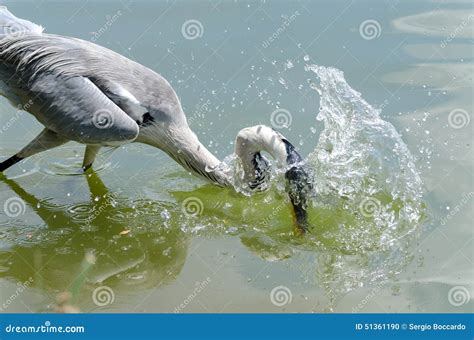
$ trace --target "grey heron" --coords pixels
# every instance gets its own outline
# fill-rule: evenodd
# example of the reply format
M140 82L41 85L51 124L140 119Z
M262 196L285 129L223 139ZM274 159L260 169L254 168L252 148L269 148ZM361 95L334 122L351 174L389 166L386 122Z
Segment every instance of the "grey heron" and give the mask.
M5 97L15 106L22 107L36 118L44 127L40 134L20 151L0 164L0 172L28 157L71 141L86 144L83 166L84 171L91 167L100 148L106 146L116 146L132 142L144 143L159 148L190 172L221 186L231 186L229 175L219 167L221 163L199 140L188 124L180 102L174 90L165 78L152 70L111 50L88 41L59 35L45 34L42 27L29 21L17 18L4 7L0 7L0 94ZM294 209L296 224L302 230L307 230L307 217L306 210L309 180L307 172L300 165L302 159L290 142L279 133L266 126L261 125L242 129L236 137L235 152L242 164L244 179L250 189L258 190L268 178L268 162L261 152L268 152L285 171L287 190Z

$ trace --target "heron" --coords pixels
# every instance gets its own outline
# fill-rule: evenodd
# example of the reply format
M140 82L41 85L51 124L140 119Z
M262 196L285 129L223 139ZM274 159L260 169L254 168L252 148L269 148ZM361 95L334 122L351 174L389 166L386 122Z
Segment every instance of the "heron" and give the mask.
M0 12L0 94L8 99L13 106L20 107L32 115L45 127L36 137L17 153L0 163L0 172L33 155L62 145L72 140L85 145L82 169L86 171L91 168L100 149L104 147L114 147L133 142L143 143L162 150L188 171L208 181L224 187L232 187L228 172L222 170L221 163L201 142L189 126L178 96L168 81L158 73L116 52L92 42L65 36L44 33L43 27L27 20L18 18L2 5ZM307 214L309 174L302 164L303 159L292 144L282 134L267 126L259 125L242 129L237 135L235 142L235 154L241 165L244 183L252 190L262 190L269 178L270 168L269 161L261 152L267 152L275 161L277 166L285 170L286 189L292 205L296 229L305 232L308 228Z

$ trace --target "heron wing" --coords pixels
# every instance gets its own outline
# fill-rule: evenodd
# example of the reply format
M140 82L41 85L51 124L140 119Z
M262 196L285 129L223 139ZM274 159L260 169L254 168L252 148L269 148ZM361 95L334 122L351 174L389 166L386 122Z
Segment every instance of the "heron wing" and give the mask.
M170 84L161 76L148 68L104 47L83 40L67 37L46 34L38 35L26 34L20 38L10 37L0 40L0 79L17 80L8 82L9 87L3 90L9 98L13 98L16 92L10 88L17 86L29 87L32 82L47 73L52 73L59 77L84 77L89 79L112 101L140 125L146 125L150 117L159 117L159 119L181 123L185 122L185 117L178 98ZM0 93L2 93L2 87L0 82Z
M154 108L162 111L179 106L179 101L174 91L168 82L160 75L144 66L129 59L111 50L88 41L74 38L47 34L38 35L26 34L20 37L10 36L0 40L0 71L7 66L13 69L15 77L20 78L22 83L28 84L38 76L47 73L54 73L61 76L68 77L84 76L88 78L101 88L105 81L105 87L118 88L112 84L119 84L136 98L147 108ZM179 110L170 110L174 112L179 112Z
M37 77L28 88L28 95L33 103L29 109L44 126L66 138L86 144L111 145L116 145L126 142L132 141L137 137L139 129L138 124L118 106L87 77L64 77L49 73Z
M132 118L137 124L141 125L143 122L145 113L148 113L148 110L136 97L120 84L117 82L102 78L91 77L90 80L111 100Z

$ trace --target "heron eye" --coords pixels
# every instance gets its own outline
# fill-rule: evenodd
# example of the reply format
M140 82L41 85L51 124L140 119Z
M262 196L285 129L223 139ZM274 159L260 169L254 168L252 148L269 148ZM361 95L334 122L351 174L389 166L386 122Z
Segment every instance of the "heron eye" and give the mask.
M151 125L152 122L154 122L154 119L149 112L147 112L142 116L142 120L141 122L137 122L139 126L144 127Z

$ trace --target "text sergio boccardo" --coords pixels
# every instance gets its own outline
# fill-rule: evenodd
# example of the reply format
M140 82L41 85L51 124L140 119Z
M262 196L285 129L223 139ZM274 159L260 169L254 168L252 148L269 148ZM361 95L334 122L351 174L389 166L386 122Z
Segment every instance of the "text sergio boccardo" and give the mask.
M392 330L396 331L400 330L419 331L423 332L426 331L466 331L466 325L462 323L456 324L447 324L433 323L429 324L401 323L403 324L395 323L355 323L355 331L377 331Z

